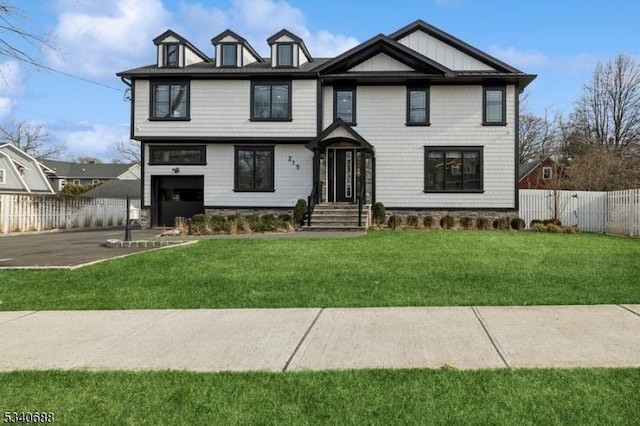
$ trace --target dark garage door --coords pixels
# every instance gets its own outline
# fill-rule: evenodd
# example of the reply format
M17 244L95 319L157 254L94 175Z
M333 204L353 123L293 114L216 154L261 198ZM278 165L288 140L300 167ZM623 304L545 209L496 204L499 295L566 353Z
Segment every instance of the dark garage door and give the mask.
M204 176L154 176L152 179L153 196L152 203L155 216L154 225L174 227L176 217L182 217L189 218L198 213L204 213L204 203L203 199L204 181Z

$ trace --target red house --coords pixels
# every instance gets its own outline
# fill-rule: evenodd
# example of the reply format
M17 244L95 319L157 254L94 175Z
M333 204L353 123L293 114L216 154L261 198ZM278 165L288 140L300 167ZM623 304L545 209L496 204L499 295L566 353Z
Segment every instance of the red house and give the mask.
M554 173L558 172L555 166L555 162L548 157L540 161L535 161L519 165L519 189L550 189L554 180Z

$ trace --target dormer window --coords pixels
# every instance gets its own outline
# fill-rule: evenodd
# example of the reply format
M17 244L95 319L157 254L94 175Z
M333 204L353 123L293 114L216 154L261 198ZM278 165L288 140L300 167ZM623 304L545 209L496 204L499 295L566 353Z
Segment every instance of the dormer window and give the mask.
M238 67L237 60L237 44L233 43L227 43L221 45L221 56L222 54L221 66L226 67Z
M294 34L284 29L283 29L268 39L267 41L270 46L271 54L271 66L274 68L299 68L304 64L313 60L302 40Z
M167 67L179 67L179 44L176 43L164 44L163 65Z
M293 44L289 43L277 43L277 67L293 67Z

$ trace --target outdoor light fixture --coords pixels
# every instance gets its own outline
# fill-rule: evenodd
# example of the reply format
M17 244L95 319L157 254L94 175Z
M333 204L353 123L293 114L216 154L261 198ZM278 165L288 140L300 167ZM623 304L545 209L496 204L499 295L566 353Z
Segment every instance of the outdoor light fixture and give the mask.
M172 171L177 174L178 173L180 172L180 169L177 167L173 168L172 167Z

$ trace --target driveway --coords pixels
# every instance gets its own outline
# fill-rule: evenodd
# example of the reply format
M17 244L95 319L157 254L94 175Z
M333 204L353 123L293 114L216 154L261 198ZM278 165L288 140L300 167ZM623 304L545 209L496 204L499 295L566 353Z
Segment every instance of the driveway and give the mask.
M104 245L108 239L116 239L123 240L125 235L124 229L111 229L109 230L61 232L33 234L0 235L0 268L31 267L70 267L151 249L153 247L127 248L109 248ZM137 240L154 238L162 231L156 230L139 230L133 229L131 238Z

